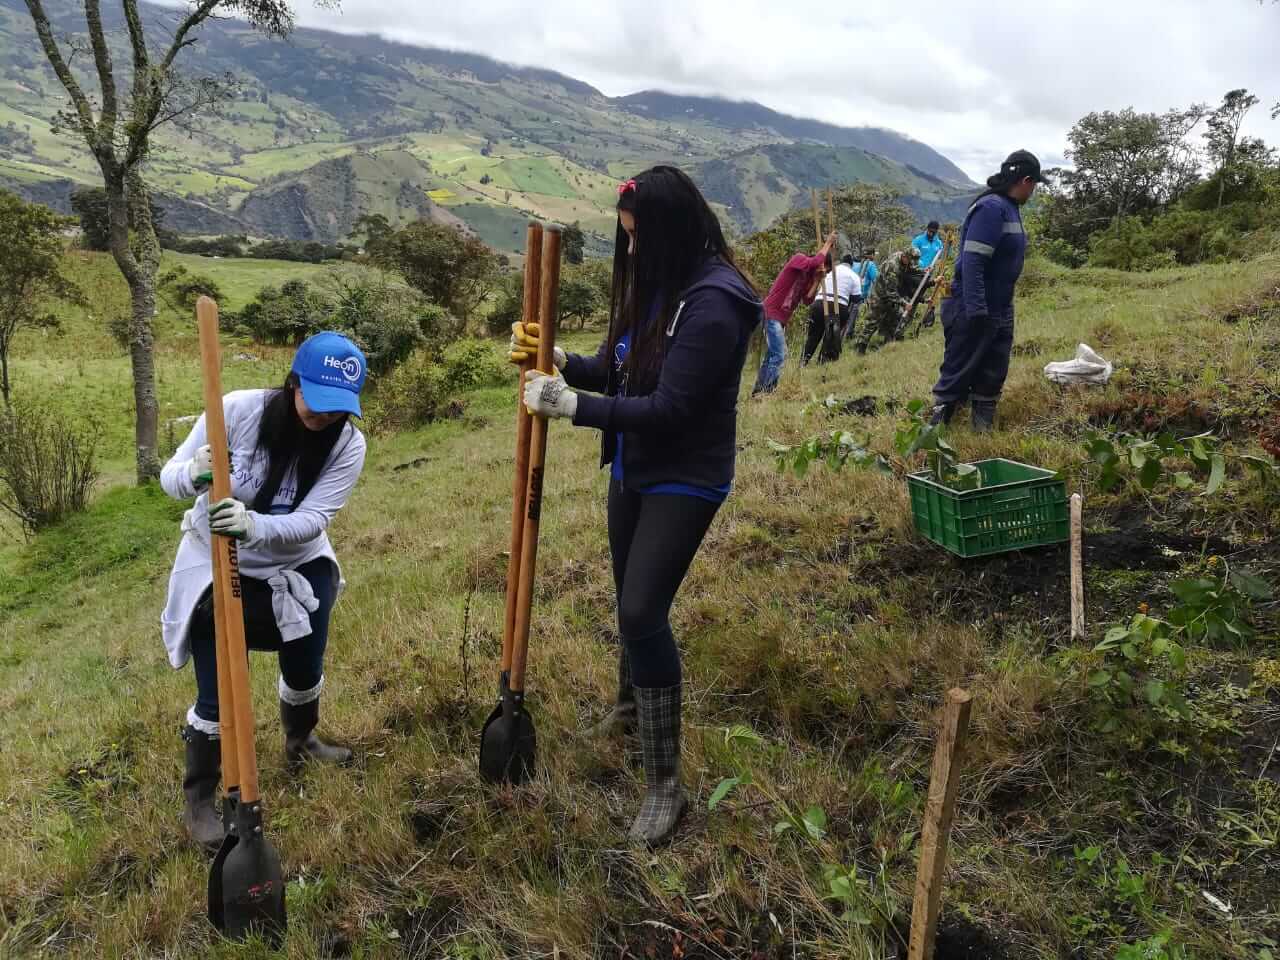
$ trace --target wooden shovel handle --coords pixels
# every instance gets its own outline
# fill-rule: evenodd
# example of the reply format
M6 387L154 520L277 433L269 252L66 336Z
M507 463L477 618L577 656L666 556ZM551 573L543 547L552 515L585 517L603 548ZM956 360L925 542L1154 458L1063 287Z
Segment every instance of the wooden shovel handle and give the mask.
M258 773L254 745L254 724L251 703L243 611L236 544L232 539L210 534L215 584L222 584L213 592L215 629L224 638L226 658L218 663L220 698L223 692L222 673L229 674L227 687L231 704L220 703L221 723L231 720L238 759L241 802L254 803L259 799ZM230 465L221 387L217 304L211 299L202 295L196 305L205 406L206 432L212 459L212 480L209 504L231 496Z
M508 674L511 665L519 586L532 428L532 419L522 400L526 372L533 367L533 360L527 360L519 365L517 392L515 471L513 486L513 503L506 594L505 617L500 670ZM522 322L526 325L538 322L539 313L543 231L541 223L530 220L527 229L525 250L526 254L523 282Z
M531 417L532 424L521 564L510 677L510 689L514 692L523 692L530 628L533 584L535 576L548 421L543 417ZM539 309L539 337L538 370L550 374L553 368L561 258L561 228L552 224L544 231L541 266Z

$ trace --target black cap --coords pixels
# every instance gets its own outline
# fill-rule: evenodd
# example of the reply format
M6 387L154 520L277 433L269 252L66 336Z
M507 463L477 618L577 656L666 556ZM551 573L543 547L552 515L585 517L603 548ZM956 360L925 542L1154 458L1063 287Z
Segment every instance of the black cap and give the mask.
M936 220L931 220L927 225L927 230L938 230L940 226L939 222Z
M1033 180L1041 183L1045 182L1038 158L1028 150L1017 150L1010 154L1001 166L1001 176L1007 179L1017 181L1029 177Z

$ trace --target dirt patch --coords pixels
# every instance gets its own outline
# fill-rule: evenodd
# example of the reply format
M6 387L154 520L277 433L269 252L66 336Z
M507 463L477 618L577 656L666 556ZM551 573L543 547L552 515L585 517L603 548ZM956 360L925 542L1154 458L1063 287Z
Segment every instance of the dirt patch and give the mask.
M1175 572L1186 560L1202 555L1224 555L1232 552L1233 546L1222 538L1210 535L1199 536L1183 527L1170 529L1153 526L1149 521L1149 516L1139 510L1125 509L1112 514L1106 524L1114 529L1104 533L1087 534L1085 538L1085 560L1087 569L1137 569Z
M1013 945L991 931L960 916L947 916L939 922L934 956L935 960L1002 960L1016 956Z

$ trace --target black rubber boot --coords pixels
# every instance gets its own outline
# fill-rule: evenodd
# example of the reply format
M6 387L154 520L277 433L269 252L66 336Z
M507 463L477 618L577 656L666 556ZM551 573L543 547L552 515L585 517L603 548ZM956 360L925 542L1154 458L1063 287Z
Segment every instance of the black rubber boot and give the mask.
M188 724L181 733L185 746L185 773L182 784L184 799L183 824L192 840L207 850L215 850L222 844L224 829L214 804L220 778L221 746L219 738L203 733Z
M929 423L930 426L948 425L950 424L958 405L956 402L940 402L934 405Z
M678 684L667 688L636 688L638 722L646 782L646 792L639 812L630 829L629 837L633 844L654 847L667 843L688 806L688 798L680 778L680 742L682 686Z
M625 646L620 645L619 650L618 683L617 699L610 711L592 730L593 735L600 738L608 738L633 734L637 724L637 712L635 689L632 684L629 662Z
M858 356L865 356L868 349L868 345L864 343L857 343L855 346L855 351Z
M348 748L327 744L313 733L319 718L319 697L307 703L299 705L291 705L282 700L280 704L281 721L285 736L285 753L287 761L292 765L299 765L308 760L342 765L350 762L353 754Z
M991 433L995 428L995 423L998 398L987 398L974 395L971 401L971 425L974 432L979 433Z

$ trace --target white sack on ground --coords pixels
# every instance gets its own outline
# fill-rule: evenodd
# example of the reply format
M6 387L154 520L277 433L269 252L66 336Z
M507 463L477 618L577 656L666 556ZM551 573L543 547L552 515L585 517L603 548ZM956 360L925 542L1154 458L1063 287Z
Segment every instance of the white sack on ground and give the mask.
M1045 366L1044 373L1049 380L1062 384L1082 383L1087 384L1102 385L1108 382L1113 372L1113 365L1093 351L1088 345L1082 343L1078 345L1074 359L1066 361L1052 362Z

